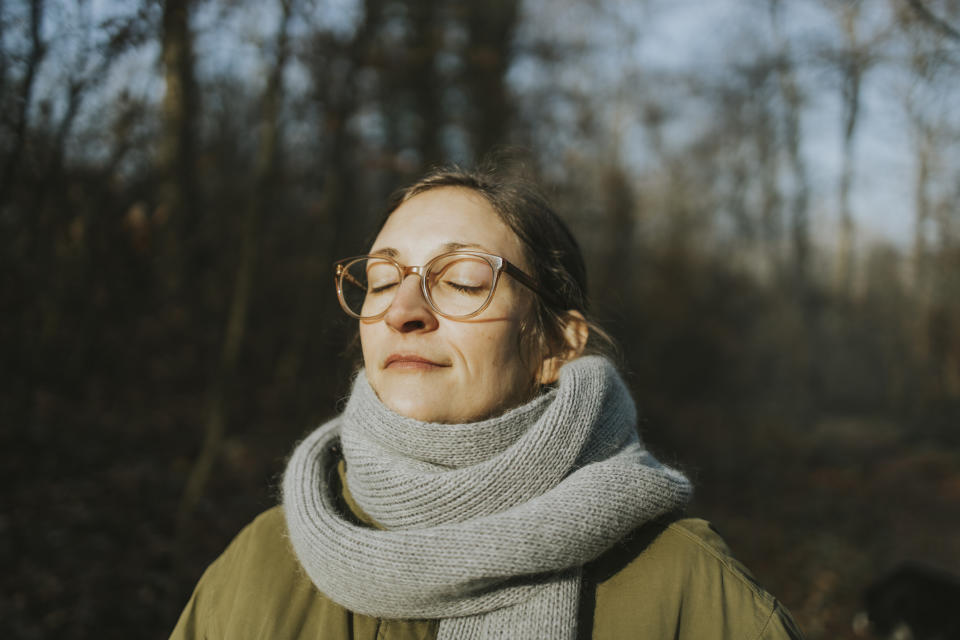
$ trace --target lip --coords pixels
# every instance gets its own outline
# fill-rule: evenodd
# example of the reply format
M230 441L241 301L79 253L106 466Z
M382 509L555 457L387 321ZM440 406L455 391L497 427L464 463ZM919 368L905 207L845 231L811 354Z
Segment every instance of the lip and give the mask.
M417 354L409 353L394 353L387 357L383 366L384 369L401 370L426 371L449 366L449 365L434 361Z

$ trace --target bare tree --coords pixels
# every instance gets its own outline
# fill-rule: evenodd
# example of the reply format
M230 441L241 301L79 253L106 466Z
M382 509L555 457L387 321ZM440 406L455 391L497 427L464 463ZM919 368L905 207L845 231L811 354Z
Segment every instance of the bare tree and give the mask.
M41 32L44 16L44 0L31 0L29 7L30 17L28 27L30 46L26 59L26 67L22 78L16 90L15 106L11 115L11 147L5 158L0 179L0 205L6 202L11 188L15 180L21 160L28 126L28 117L33 101L33 96L38 70L46 55L48 47L41 37ZM6 72L2 75L6 79Z
M910 7L921 20L943 35L956 41L960 41L960 30L943 18L931 11L922 0L907 0L907 3Z
M504 141L508 126L512 119L512 101L509 96L506 81L506 73L512 59L513 37L517 23L519 6L518 0L489 0L485 2L472 2L467 5L466 25L469 31L469 40L464 81L472 104L470 131L475 155L483 155Z
M77 118L86 100L95 94L109 76L109 72L116 59L125 53L143 44L149 37L149 22L142 13L108 19L96 25L91 17L91 6L81 2L76 9L80 14L75 24L71 26L77 40L75 57L65 62L65 78L62 84L62 95L63 113L53 131L53 137L42 172L43 186L37 190L38 201L34 209L41 209L44 198L56 192L56 185L61 177L67 157L67 142L74 130Z
M175 291L181 284L184 254L182 244L188 241L190 231L197 222L199 193L196 175L196 120L198 113L198 97L194 70L193 41L189 20L192 0L165 0L163 6L161 48L165 88L162 105L163 129L159 143L159 161L163 177L163 185L160 196L160 205L167 222L166 247L168 262L164 274L168 287Z
M789 198L789 213L794 281L799 288L805 289L810 277L809 266L811 249L809 223L809 181L805 158L801 152L802 133L801 120L804 97L796 76L796 66L789 40L782 31L782 0L770 0L770 10L773 32L779 43L777 77L783 108L783 143L792 180Z
M838 186L839 230L836 283L841 291L849 293L853 275L855 227L850 199L855 173L854 145L860 116L862 87L865 76L878 60L875 48L878 36L864 38L861 32L862 0L829 0L828 6L836 12L844 39L841 47L824 49L822 54L839 74L842 102L842 165Z
M929 275L927 268L928 258L927 234L932 217L932 209L930 198L931 165L934 146L934 141L931 129L924 117L913 109L908 108L913 127L916 162L914 181L914 227L913 250L914 272L914 290L922 296L927 287Z
M414 101L419 128L419 137L417 144L422 164L431 165L442 161L445 156L441 143L442 128L446 120L443 108L444 87L438 74L438 56L443 45L443 26L440 20L440 6L437 0L426 0L410 4L411 20L411 34L409 50L409 65L401 76L405 78L407 86L414 94Z
M207 393L203 445L190 473L179 508L178 529L182 535L186 527L187 520L202 496L221 447L226 429L227 397L230 386L236 376L237 365L244 341L251 302L253 282L257 259L260 221L274 196L280 156L281 123L280 112L284 97L283 78L290 50L289 35L295 0L280 0L281 16L274 47L275 53L262 99L262 111L257 154L253 175L254 185L253 195L242 217L242 231L239 261L236 271L216 376Z
M6 8L4 0L0 0L0 95L4 95L7 87L7 77L9 72L8 65L8 57L5 26Z

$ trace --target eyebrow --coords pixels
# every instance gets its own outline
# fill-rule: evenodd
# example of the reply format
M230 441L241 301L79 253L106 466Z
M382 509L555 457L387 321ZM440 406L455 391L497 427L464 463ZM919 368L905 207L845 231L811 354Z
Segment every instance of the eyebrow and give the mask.
M442 252L457 251L459 250L470 249L480 250L489 253L496 253L479 244L472 243L453 242L445 243L441 248Z
M465 243L454 241L450 241L440 246L437 255L448 252L473 249L488 253L496 253L479 244L473 243ZM397 249L390 247L386 247L371 252L369 255L384 256L395 259L401 254Z

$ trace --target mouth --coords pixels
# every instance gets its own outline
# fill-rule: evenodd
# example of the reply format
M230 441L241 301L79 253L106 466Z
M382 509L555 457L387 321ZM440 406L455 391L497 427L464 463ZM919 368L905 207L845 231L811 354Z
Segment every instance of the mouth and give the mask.
M441 368L449 366L449 364L440 363L415 354L407 354L398 353L389 355L383 366L384 369L397 370L420 371L427 371Z

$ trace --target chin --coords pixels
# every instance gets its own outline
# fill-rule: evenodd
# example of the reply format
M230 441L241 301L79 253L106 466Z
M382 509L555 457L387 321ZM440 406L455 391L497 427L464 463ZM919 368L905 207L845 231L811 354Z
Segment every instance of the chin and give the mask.
M488 402L491 398L479 397L476 391L471 392L458 385L441 385L434 381L426 381L418 375L404 375L402 376L385 376L381 379L371 380L371 384L383 404L395 413L418 421L453 424L467 423L482 420L500 414L518 403ZM470 406L458 406L458 401L467 398L473 401Z
M432 398L412 397L405 395L397 401L393 401L381 399L387 407L400 415L420 421L447 424L458 424L478 421L496 415L496 411L492 412L488 411L484 412L469 409L459 410L451 405L451 396Z
M403 416L424 422L449 422L445 411L446 407L440 405L421 395L420 390L412 391L398 390L398 392L382 394L381 401L394 412Z

